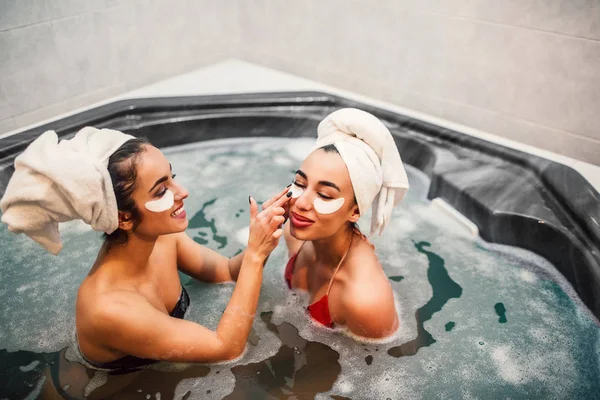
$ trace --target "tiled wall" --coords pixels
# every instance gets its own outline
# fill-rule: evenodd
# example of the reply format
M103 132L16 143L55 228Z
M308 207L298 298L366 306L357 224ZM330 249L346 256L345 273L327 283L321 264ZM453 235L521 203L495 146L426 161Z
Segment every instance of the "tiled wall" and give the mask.
M246 60L293 73L502 136L600 165L600 1L595 0L332 0L290 1L240 0L240 19L243 54Z
M110 97L136 87L200 67L206 64L232 56L232 46L239 35L235 32L239 27L236 4L211 0L0 0L0 134Z
M84 106L148 83L230 57L241 58L446 119L478 129L600 165L600 0L162 0L0 0L0 133Z

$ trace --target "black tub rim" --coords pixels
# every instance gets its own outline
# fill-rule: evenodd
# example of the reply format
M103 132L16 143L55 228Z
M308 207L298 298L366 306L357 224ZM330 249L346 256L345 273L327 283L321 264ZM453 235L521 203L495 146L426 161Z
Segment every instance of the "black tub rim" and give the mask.
M241 109L251 116L257 109L264 113L269 110L274 113L287 114L301 108L311 108L330 111L341 107L356 107L372 113L387 122L399 146L418 148L423 157L417 160L403 156L403 160L426 173L432 180L429 198L440 197L477 224L484 239L505 244L511 239L492 234L486 226L519 219L506 210L495 209L483 200L478 206L474 200L471 208L477 210L479 218L469 216L469 207L461 206L460 202L473 196L461 195L452 179L440 172L444 153L452 152L458 147L493 158L500 159L531 174L561 210L568 223L563 226L532 215L521 215L523 220L537 219L551 228L539 231L554 238L549 232L555 232L571 245L564 250L586 265L582 270L582 277L577 272L577 279L569 279L584 302L596 316L600 316L600 215L600 194L582 175L570 166L461 132L433 124L386 109L327 93L316 91L228 94L191 96L135 98L119 100L92 108L27 129L15 132L0 138L0 195L4 193L14 158L33 140L46 130L55 130L60 137L66 137L86 125L100 126L118 118L123 125L123 130L138 129L142 124L137 116L163 115L170 112L188 113L190 120L199 120L192 115L215 114L204 118L222 118L226 115L242 117ZM536 251L554 263L559 255L553 259ZM300 116L306 118L306 113Z

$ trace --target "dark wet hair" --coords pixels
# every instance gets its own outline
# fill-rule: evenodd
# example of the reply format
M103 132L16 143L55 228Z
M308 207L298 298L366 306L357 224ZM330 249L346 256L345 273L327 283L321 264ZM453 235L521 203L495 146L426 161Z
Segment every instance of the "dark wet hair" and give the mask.
M337 148L333 144L329 144L319 148L322 150L326 152L327 153L334 153L339 155L340 154ZM357 234L362 235L360 228L357 222L352 222L351 225L352 230ZM356 196L354 196L354 200L355 204L358 204L356 198Z
M336 147L332 144L329 144L325 146L320 148L322 150L326 152L327 153L331 153L340 154Z
M141 221L140 214L131 195L137 187L137 166L140 156L145 150L145 146L151 143L144 137L129 140L117 149L110 157L108 163L108 170L112 183L116 199L118 211L129 212L134 223L134 231ZM104 234L103 238L108 245L117 244L125 244L127 241L127 232L119 228L110 234Z

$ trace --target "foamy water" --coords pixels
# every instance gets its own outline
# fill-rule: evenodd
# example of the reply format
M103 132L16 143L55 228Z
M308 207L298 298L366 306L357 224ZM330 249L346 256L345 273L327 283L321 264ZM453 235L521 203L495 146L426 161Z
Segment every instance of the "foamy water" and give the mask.
M219 399L241 390L248 371L256 371L255 385L275 385L263 391L289 397L314 385L316 398L329 399L331 395L359 398L487 398L496 397L589 398L600 390L600 329L566 281L547 260L521 249L489 244L468 235L461 226L427 201L428 179L416 169L407 168L412 189L395 213L384 235L371 239L394 291L401 326L394 336L383 343L360 343L342 329L330 330L319 327L306 316L307 296L289 291L282 278L287 254L283 240L268 260L257 315L245 355L237 362L212 366L206 376L182 378L175 388L175 397ZM243 249L248 233L248 195L263 201L287 185L314 142L307 139L254 139L216 141L170 148L165 151L181 184L191 192L185 204L191 223L187 233L197 241L230 257ZM3 225L0 229L0 282L0 347L9 351L55 352L69 345L74 327L74 307L77 288L91 266L100 245L100 235L79 222L60 226L65 246L60 256L51 256L26 237L8 233ZM235 286L203 284L181 275L193 301L185 319L196 321L214 330ZM424 329L434 341L418 348L415 354L396 358L387 352L422 334ZM441 301L439 310L433 305L451 282L463 290ZM186 366L161 364L166 374L184 374ZM416 311L435 310L425 322L416 320ZM339 373L329 380L317 377L338 367ZM162 395L140 387L141 392L156 399ZM22 372L28 372L33 363L20 365ZM441 271L449 278L436 283ZM89 386L104 384L100 376ZM369 215L358 223L367 228ZM424 242L431 244L425 247L416 248Z

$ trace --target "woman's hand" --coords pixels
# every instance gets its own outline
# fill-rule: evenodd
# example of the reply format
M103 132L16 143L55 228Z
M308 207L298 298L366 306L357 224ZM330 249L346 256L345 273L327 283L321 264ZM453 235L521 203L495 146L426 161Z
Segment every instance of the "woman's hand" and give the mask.
M250 221L248 245L247 249L262 258L267 258L277 245L283 233L281 226L285 220L285 206L289 200L286 189L263 205L263 209L259 214L258 209L258 205L252 197L249 197L250 207Z
M262 209L264 210L266 209L283 196L287 194L290 190L289 189L291 185L288 185L285 189L276 195L266 201L262 204ZM284 212L283 217L284 215L284 223L286 222L289 217L289 202L287 202L283 204Z

